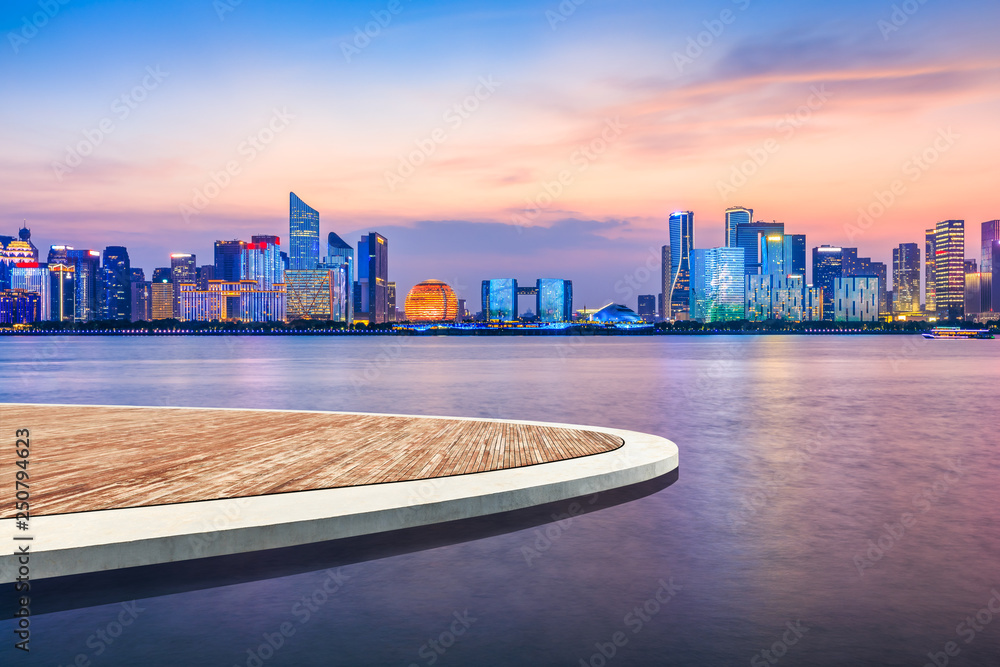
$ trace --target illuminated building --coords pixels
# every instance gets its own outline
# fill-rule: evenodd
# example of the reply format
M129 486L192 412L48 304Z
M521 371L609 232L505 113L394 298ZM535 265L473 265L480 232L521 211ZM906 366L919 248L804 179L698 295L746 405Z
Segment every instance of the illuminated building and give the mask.
M364 319L370 324L379 324L388 322L388 275L387 260L388 246L387 239L378 233L372 232L361 238L358 249L358 281L359 295L355 299L356 317Z
M573 306L573 286L572 281L559 279L539 279L536 283L535 293L536 299L536 315L538 320L542 322L568 322L572 320Z
M892 311L899 313L916 313L920 311L920 249L918 243L903 243L893 250L893 268L894 300Z
M807 285L804 295L804 303L805 310L803 314L806 321L820 321L824 320L824 296L822 290L811 285Z
M387 282L387 315L390 322L396 322L397 305L396 282Z
M655 321L656 315L656 295L638 295L638 308L637 312L644 321L649 323Z
M961 319L964 311L965 287L964 255L965 251L964 220L947 220L937 223L935 230L935 301L937 310L941 315L950 319Z
M76 307L75 270L74 266L58 263L48 263L50 286L50 308L49 319L53 321L66 322L74 322Z
M257 235L252 237L252 242L243 247L244 259L243 264L244 270L241 280L255 280L258 284L258 289L265 291L273 290L275 285L284 283L284 269L280 254L280 239L276 236Z
M746 319L755 322L771 320L784 320L796 322L806 321L822 316L822 294L821 290L806 287L803 275L785 275L762 274L745 276L746 299L745 304Z
M151 283L146 281L143 269L139 268L131 268L131 313L133 322L142 321L148 321L152 319L151 308Z
M0 294L0 324L29 324L39 321L41 309L41 297L38 293L21 290L2 290Z
M174 317L173 310L174 295L171 271L169 268L156 268L153 273L150 289L151 303L150 307L152 320L170 319Z
M99 286L101 273L100 268L100 261L101 253L95 250L83 250L67 249L67 257L74 267L75 307L74 322L88 322L97 320L100 316Z
M743 319L745 306L744 264L745 252L740 248L721 247L705 250L693 250L691 258L691 282L689 310L691 318L708 323Z
M225 241L217 240L214 245L214 264L213 279L236 281L243 279L245 275L243 266L245 242L238 240Z
M354 287L357 275L355 268L355 258L354 249L340 237L331 231L328 235L327 252L327 265L334 266L346 265L347 287L346 297L347 309L346 322L352 322L354 318L354 308L355 302Z
M289 266L290 270L310 270L315 269L320 260L319 243L319 234L320 220L318 211L308 206L294 193L290 193L290 202L289 225L290 233Z
M761 235L761 268L760 273L768 275L785 275L790 272L790 268L786 266L785 239L785 234L771 234Z
M51 304L49 293L51 281L48 268L40 266L38 262L23 262L15 264L11 271L11 289L37 293L40 298L40 307L39 320L46 321L50 320Z
M670 287L672 280L672 276L670 272L672 261L671 247L667 245L661 247L661 292L659 296L659 315L662 320L669 319L669 299Z
M101 319L132 321L131 310L132 298L131 289L131 269L129 256L126 248L119 246L109 246L104 250L103 257L101 296Z
M745 255L744 262L745 272L748 275L761 273L761 263L760 252L762 236L775 235L784 235L784 223L772 222L759 222L741 223L736 226L736 246L744 249Z
M518 320L518 292L517 279L494 279L482 281L482 310L484 317L487 321L498 321L509 322Z
M806 273L806 236L803 234L784 234L784 265L787 272L791 275L800 275L805 277Z
M970 271L965 274L965 285L964 314L970 318L981 313L982 303L982 274L977 271Z
M997 257L995 249L1000 243L1000 219L981 223L981 255L980 262L981 284L981 313L1000 312L1000 284L997 280L1000 275L1000 262ZM996 294L994 294L994 285L996 285Z
M834 279L834 309L833 320L840 321L876 322L879 318L879 279L874 276L845 276Z
M215 274L215 268L214 263L210 265L203 265L198 267L196 271L196 283L201 290L207 289L208 281L216 279Z
M197 278L196 257L194 254L179 253L170 254L171 264L171 280L173 287L173 291L174 301L173 305L172 316L177 319L181 319L180 300L180 285L190 283L196 283Z
M738 247L737 240L737 225L750 225L753 221L753 209L749 209L742 207L731 207L726 209L725 214L725 222L724 235L725 247Z
M350 324L350 296L347 264L334 266L329 265L309 271L286 271L286 317L287 321L302 320L328 320Z
M260 290L257 280L243 280L235 282L219 280L211 280L207 290L199 290L197 285L193 283L180 284L181 306L180 319L186 321L213 321L280 322L285 320L286 310L286 293L284 284L274 285L272 290Z
M924 311L929 314L936 314L937 310L936 291L936 230L932 228L925 231L925 300Z
M835 315L834 299L835 293L835 281L845 276L844 267L844 248L834 247L824 245L813 249L813 279L815 287L823 291L823 320L832 321Z
M623 305L611 303L589 315L589 320L594 322L608 324L633 324L642 323L642 318L634 311Z
M439 280L426 280L413 287L406 297L404 306L406 319L411 322L452 322L458 320L458 299L451 287Z
M30 242L30 230L23 226L18 232L18 237L0 236L0 289L6 289L10 287L10 279L13 268L18 264L38 262L39 258L38 249Z
M691 251L694 247L694 213L690 211L674 212L669 219L669 232L671 252L671 263L669 293L669 298L665 297L665 301L670 302L670 319L685 318L690 309L690 257Z

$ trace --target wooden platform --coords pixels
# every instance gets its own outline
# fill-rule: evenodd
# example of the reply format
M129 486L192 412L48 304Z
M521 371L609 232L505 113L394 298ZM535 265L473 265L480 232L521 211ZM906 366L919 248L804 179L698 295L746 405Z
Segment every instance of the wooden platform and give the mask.
M355 414L168 408L0 405L0 421L8 460L12 460L15 429L30 429L31 516L138 507L418 480L524 467L610 452L624 445L622 438L605 432L507 422ZM0 519L14 518L13 481L4 486Z

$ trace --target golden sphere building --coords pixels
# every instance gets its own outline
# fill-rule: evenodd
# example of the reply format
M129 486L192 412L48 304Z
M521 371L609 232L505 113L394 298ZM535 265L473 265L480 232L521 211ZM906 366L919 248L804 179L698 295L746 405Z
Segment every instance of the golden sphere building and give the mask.
M405 311L406 319L411 322L446 322L455 321L458 316L458 298L450 286L440 280L427 280L413 287L408 294L405 301Z

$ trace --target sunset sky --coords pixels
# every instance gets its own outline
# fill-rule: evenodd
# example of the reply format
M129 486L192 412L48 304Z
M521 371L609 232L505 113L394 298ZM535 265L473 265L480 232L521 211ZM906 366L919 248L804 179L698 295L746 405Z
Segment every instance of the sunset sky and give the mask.
M978 257L979 223L1000 217L996 170L1000 109L1000 5L993 1L862 2L857 0L815 3L750 0L691 2L585 0L577 2L381 0L366 2L165 1L7 0L0 10L0 140L0 234L13 234L26 219L41 250L58 243L86 249L125 244L134 264L147 270L169 264L169 252L191 252L210 264L213 240L288 233L288 192L293 191L321 213L321 235L335 231L356 247L361 234L376 230L390 239L390 276L403 292L427 277L448 281L478 311L478 281L493 277L573 279L579 307L617 301L635 307L636 293L657 293L658 281L645 268L667 240L666 219L676 209L696 212L696 247L721 246L723 210L737 204L755 209L757 219L784 221L790 233L806 233L809 248L824 243L859 247L860 253L887 262L896 243L923 241L923 231L941 219L966 219L967 256ZM898 193L882 213L858 226L859 209L879 210L895 180ZM638 292L622 285L627 275L640 285Z

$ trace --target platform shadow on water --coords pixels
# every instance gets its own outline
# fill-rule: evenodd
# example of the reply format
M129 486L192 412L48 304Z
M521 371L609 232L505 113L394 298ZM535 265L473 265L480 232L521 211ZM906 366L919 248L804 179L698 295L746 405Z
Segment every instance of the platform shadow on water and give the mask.
M569 499L508 512L371 535L261 551L39 580L31 582L32 611L35 615L206 589L304 573L426 550L514 532L553 522L568 514L581 515L627 503L659 492L679 480L679 469L646 482L575 499ZM13 598L13 584L4 584L0 590Z

